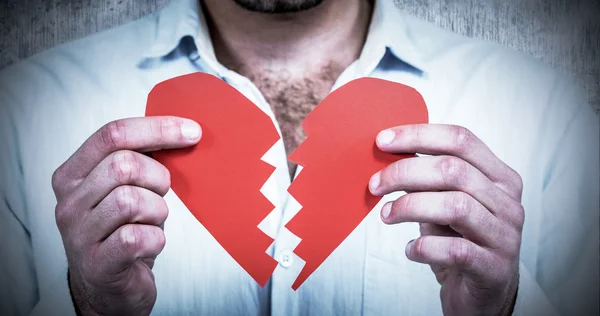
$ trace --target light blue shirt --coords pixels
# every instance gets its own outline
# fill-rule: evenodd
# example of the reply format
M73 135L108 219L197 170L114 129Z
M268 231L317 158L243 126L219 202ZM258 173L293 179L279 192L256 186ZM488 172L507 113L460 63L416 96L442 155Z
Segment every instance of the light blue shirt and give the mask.
M599 249L599 121L576 88L541 63L498 45L458 36L404 14L389 0L377 1L366 42L359 59L343 72L333 89L353 79L366 76L382 78L412 86L422 94L430 112L430 122L464 125L482 139L503 161L520 173L524 181L523 203L526 214L521 253L519 293L514 313L522 315L597 314L598 283ZM0 76L0 133L3 144L0 154L0 281L0 309L10 314L67 315L74 313L67 285L65 252L53 217L56 201L50 183L52 172L96 130L111 120L144 115L147 95L155 84L178 75L201 71L218 75L245 95L276 122L272 110L252 82L218 63L215 57L206 24L196 0L174 0L162 11L118 28L63 45L3 70ZM285 191L290 183L283 144L280 140L264 159L278 168L262 191L277 206L259 227L276 240L268 252L280 262L268 285L261 289L201 226L172 191L165 196L171 212L165 226L167 244L154 266L158 295L153 314L227 315L246 314L301 315L353 315L430 315L441 314L440 287L428 266L408 261L403 250L408 241L419 236L418 224L384 225L379 218L381 204L404 193L400 192L387 196L296 292L290 289L304 262L292 253L299 239L282 226L301 208Z

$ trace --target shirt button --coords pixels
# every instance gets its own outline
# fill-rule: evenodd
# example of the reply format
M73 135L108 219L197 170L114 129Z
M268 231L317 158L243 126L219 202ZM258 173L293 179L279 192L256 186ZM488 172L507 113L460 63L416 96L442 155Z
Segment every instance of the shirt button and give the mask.
M287 268L288 268L293 265L294 260L294 256L291 250L284 250L280 252L279 257L279 263L282 267Z

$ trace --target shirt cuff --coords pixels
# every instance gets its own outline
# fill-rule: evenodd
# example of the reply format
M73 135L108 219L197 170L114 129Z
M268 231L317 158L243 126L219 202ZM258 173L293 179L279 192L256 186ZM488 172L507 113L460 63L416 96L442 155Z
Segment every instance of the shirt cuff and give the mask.
M68 284L67 273L66 267L59 275L55 281L47 289L41 289L39 294L40 298L37 304L29 315L31 316L54 315L77 316L73 304Z
M533 316L540 315L546 316L559 315L558 311L554 307L550 302L543 291L529 272L529 271L520 261L519 270L520 275L519 280L519 287L517 297L514 308L513 315Z

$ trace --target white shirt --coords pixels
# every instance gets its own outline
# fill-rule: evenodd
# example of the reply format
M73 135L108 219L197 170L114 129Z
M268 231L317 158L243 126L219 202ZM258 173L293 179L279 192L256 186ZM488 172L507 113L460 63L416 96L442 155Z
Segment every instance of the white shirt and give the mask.
M333 89L353 79L366 76L381 78L412 86L422 94L428 106L430 122L464 125L482 139L503 161L520 173L524 181L523 203L526 215L522 242L519 291L514 313L523 315L598 314L598 295L599 235L599 121L576 88L539 62L494 44L461 37L405 15L388 0L377 1L366 43L359 59L343 72ZM277 128L273 112L252 82L217 63L207 28L196 0L175 0L161 11L138 21L61 46L5 69L0 76L0 134L2 138L0 204L0 309L8 314L67 315L74 313L66 279L66 256L54 218L55 198L50 185L51 174L96 130L111 120L144 115L147 94L155 84L175 76L200 71L217 75L241 92L272 118ZM280 262L268 285L263 289L227 254L171 191L165 196L171 213L164 227L168 243L154 265L158 295L153 314L227 315L246 314L303 315L311 314L422 315L441 314L440 287L428 266L408 261L403 250L408 241L419 236L418 224L384 225L379 218L381 204L403 193L388 195L295 293L291 286L303 263L292 251L300 240L283 227L301 207L286 191L290 182L282 140L263 158L278 168L261 190L277 207L259 227L276 240L268 252Z

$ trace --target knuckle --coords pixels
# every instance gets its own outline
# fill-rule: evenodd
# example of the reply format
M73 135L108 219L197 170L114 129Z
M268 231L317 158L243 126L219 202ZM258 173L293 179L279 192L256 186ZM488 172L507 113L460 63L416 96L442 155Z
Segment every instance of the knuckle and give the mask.
M141 241L141 231L137 225L126 225L121 228L119 235L121 244L126 251L130 253L133 253L137 251L140 245Z
M452 144L457 151L462 152L467 151L472 137L472 133L467 128L460 126L452 126Z
M522 191L524 186L522 177L521 177L519 173L512 169L511 170L511 174L512 174L511 178L512 180L513 186L516 192L520 194Z
M511 261L512 262L518 262L520 255L520 248L521 240L520 235L515 235L515 237L513 238L506 238L507 240L508 248L504 253L507 259Z
M160 119L162 120L151 120L150 123L150 128L155 139L163 139L166 134L166 128L164 120Z
M423 130L422 132L423 127L420 125L411 125L409 132L413 135L414 139L414 144L418 144L422 142L422 136Z
M426 253L426 246L428 239L426 236L422 236L424 237L417 238L414 242L414 244L412 248L413 250L413 256L418 257L416 258L421 258L425 257Z
M449 254L451 262L452 262L458 266L463 267L467 267L471 265L472 259L472 252L471 248L467 242L460 238L453 238L449 250Z
M71 197L67 197L56 204L55 209L55 219L57 226L61 232L65 232L71 229L71 227L73 224L74 217L72 216L73 212L76 207L76 202Z
M521 197L524 186L523 180L520 174L509 166L504 167L504 177L497 183L507 190L511 196L517 197L519 200Z
M156 237L157 247L159 251L162 251L164 248L166 244L166 237L163 230L159 229L157 229Z
M466 220L468 216L468 198L466 194L461 192L453 192L448 200L447 204L447 208L451 213L451 220L453 223L462 222Z
M393 183L398 183L400 179L402 179L406 178L407 174L406 161L405 163L404 159L395 162L392 164L392 168L391 172L387 173L382 173L382 182L386 180L387 180Z
M113 154L109 166L110 172L114 179L120 183L127 183L131 181L136 178L139 174L140 168L138 160L136 156L133 152L129 151L120 151Z
M521 230L522 231L524 225L525 219L525 211L523 205L519 203L515 208L515 221L516 227L520 233Z
M443 180L446 185L453 187L461 187L464 183L466 178L466 174L467 168L466 163L457 158L450 156L445 156L441 158L440 165L441 175Z
M160 119L154 120L151 123L151 129L153 133L155 141L159 141L171 138L176 131L178 131L175 120L170 118L164 118Z
M58 228L60 232L64 232L68 229L70 220L68 217L68 212L64 204L58 203L55 208L55 220Z
M165 193L166 194L171 186L171 176L170 172L165 166L161 165L160 166L164 173L164 182L166 190Z
M161 205L158 210L159 212L159 219L160 223L164 223L168 217L169 213L169 209L167 204L165 200L161 198Z
M57 193L57 191L59 191L62 185L64 176L62 175L64 174L61 166L54 171L52 175L51 180L52 187L55 193Z
M411 194L405 194L396 200L392 202L392 211L398 213L398 215L402 216L403 214L407 214L411 212L413 202L411 202Z
M100 133L100 137L102 144L104 148L113 149L121 148L127 145L126 131L125 124L122 120L117 120L108 123L102 127Z
M115 202L117 210L121 215L133 220L136 216L140 209L141 197L139 191L130 186L121 186L116 189Z

